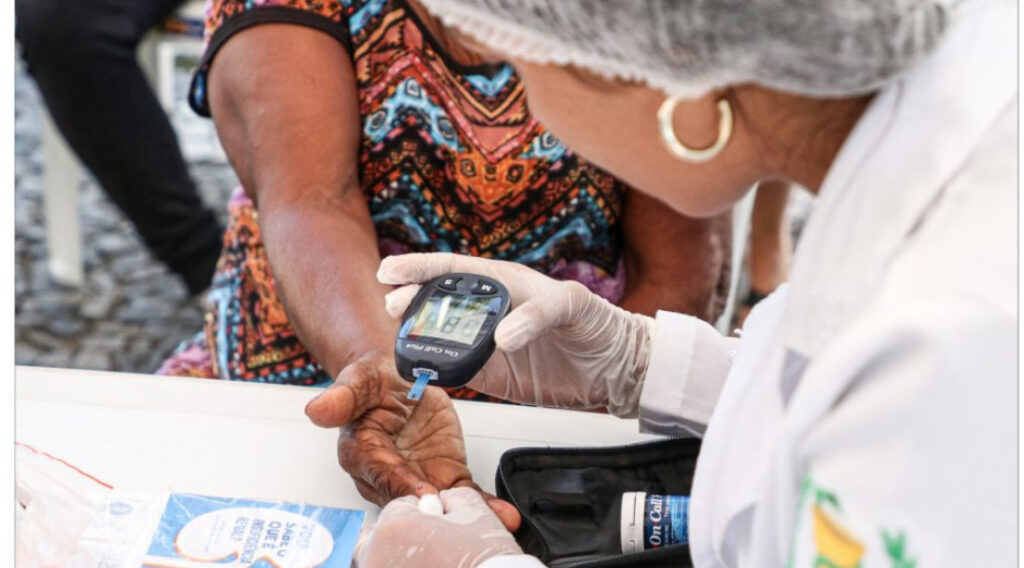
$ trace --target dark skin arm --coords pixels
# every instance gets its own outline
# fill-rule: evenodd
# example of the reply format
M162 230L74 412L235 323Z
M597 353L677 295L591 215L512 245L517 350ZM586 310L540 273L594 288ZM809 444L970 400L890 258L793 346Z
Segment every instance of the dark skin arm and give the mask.
M459 420L445 392L429 388L417 406L404 399L409 385L398 377L391 350L398 325L384 311L385 288L374 277L380 261L370 216L358 184L357 157L360 124L354 76L350 58L336 40L321 32L297 26L266 24L240 32L219 53L210 73L210 102L219 135L235 171L258 208L262 239L290 320L302 342L337 380L323 400L324 415L309 413L317 424L327 427L342 427L338 448L339 462L351 473L362 496L380 505L399 495L432 493L455 486L475 486L467 466ZM507 526L514 529L519 517L511 505L486 495Z
M360 119L353 71L349 56L337 41L321 32L297 26L267 24L238 33L219 53L210 73L210 101L219 136L246 191L257 205L264 244L290 321L304 344L332 377L363 352L389 348L397 328L382 307L387 288L376 282L375 273L380 261L374 229L358 183L357 158Z
M629 311L652 315L659 309L689 314L713 323L724 307L728 288L731 245L731 213L708 219L694 219L676 213L662 203L632 189L627 195L623 225L625 237L625 258L627 273L626 293L620 305Z

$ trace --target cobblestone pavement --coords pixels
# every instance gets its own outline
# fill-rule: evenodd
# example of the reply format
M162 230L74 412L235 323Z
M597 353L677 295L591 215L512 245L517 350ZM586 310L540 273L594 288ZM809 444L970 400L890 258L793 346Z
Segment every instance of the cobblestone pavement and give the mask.
M46 269L47 249L43 209L43 163L39 122L40 98L32 80L19 68L15 81L15 224L16 364L137 372L152 372L177 344L202 328L202 310L198 299L187 299L185 288L177 278L151 257L128 222L90 178L80 186L80 206L86 283L76 290L53 283ZM224 212L228 194L237 183L229 166L224 163L194 163L189 165L205 200L218 211Z

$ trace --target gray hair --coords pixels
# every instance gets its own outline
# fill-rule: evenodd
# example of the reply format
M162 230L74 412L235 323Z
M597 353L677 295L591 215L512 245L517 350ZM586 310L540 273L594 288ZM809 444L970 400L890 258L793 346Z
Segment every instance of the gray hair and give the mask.
M421 0L424 5L444 22L484 44L510 56L537 63L576 66L607 78L640 81L674 95L691 98L732 85L755 83L777 90L819 97L855 95L876 90L929 53L935 47L948 25L957 0Z

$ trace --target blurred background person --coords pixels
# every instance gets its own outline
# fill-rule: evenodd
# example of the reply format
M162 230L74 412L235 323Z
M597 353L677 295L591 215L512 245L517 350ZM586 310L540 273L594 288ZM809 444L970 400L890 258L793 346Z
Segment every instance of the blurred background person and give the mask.
M59 131L115 204L126 215L155 257L181 278L191 296L207 289L219 254L222 230L212 210L205 207L189 174L171 124L137 62L136 49L143 36L180 6L184 0L16 0L16 37L21 46L21 52Z

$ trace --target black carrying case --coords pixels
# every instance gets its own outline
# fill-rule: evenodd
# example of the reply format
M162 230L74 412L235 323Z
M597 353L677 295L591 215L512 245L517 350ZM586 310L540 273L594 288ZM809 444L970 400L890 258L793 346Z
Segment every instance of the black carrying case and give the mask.
M535 556L552 568L670 567L688 567L692 565L687 545L678 545L626 555L621 552L619 506L623 492L640 491L656 494L689 495L700 444L697 438L675 438L614 447L556 448L518 448L507 451L501 456L496 477L497 496L513 504L521 514L524 522L514 536L525 552Z

